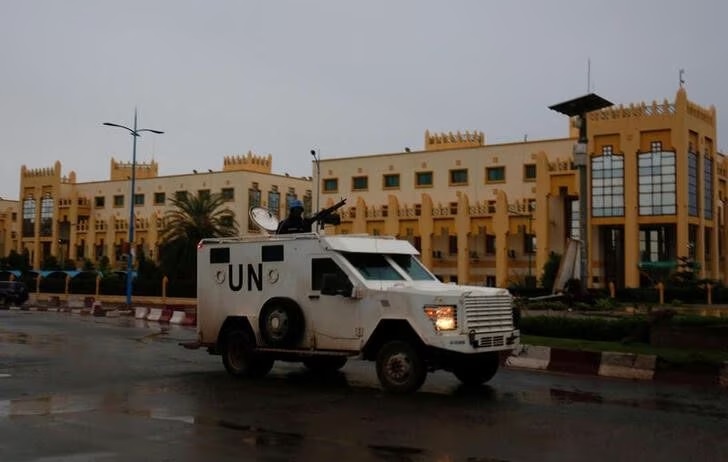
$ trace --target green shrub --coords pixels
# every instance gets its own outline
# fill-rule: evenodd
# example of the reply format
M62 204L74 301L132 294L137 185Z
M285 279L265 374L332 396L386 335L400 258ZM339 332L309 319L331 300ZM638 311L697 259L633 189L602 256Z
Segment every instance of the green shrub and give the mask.
M627 340L648 342L649 324L645 317L634 317L614 319L592 318L578 318L559 316L529 316L521 319L520 327L522 334L527 335L600 341L620 341Z

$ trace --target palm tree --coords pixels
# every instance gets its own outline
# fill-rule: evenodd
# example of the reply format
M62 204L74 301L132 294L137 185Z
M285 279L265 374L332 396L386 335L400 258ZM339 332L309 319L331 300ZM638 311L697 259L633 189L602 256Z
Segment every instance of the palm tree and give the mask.
M231 210L223 205L226 199L220 194L198 193L197 195L187 194L181 194L169 201L174 208L165 213L166 225L160 236L160 262L163 270L170 278L191 279L196 276L196 251L197 245L201 239L215 237L229 237L238 235L238 225Z

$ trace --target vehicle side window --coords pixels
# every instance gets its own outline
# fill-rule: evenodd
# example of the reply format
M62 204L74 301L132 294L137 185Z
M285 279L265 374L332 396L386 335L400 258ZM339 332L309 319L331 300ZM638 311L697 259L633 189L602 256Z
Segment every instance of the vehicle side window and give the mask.
M341 278L348 279L348 278L341 268L330 258L312 258L311 275L312 275L311 284L311 290L320 290L322 285L323 275L326 274L335 274Z

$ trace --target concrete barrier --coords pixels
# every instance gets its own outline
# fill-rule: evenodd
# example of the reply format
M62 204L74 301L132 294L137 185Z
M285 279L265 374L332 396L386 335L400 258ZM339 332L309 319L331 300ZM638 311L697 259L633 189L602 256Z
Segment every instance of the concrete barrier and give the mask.
M186 315L187 314L183 311L175 310L177 311L174 311L169 321L172 324L181 324L185 321Z
M134 315L136 319L145 319L149 313L149 308L145 307L135 307L135 310Z
M602 352L598 375L602 376L644 380L653 380L656 364L656 356L652 355L643 355L631 353Z
M81 309L86 307L83 298L78 296L72 296L70 297L69 297L67 302L67 306L72 309Z
M516 367L532 369L547 370L550 360L550 347L526 345L519 345L506 360L506 365L510 367Z
M149 310L149 314L146 316L146 320L151 321L160 321L162 314L163 310L160 308L153 308Z

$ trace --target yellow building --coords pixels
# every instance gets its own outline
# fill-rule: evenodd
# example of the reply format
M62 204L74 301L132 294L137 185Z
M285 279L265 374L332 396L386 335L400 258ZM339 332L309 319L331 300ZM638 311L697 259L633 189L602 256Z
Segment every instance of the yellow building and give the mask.
M341 197L349 197L338 232L396 235L410 240L421 251L423 262L445 281L503 286L539 277L551 251L563 255L568 237L579 237L579 180L572 161L577 132L572 128L570 138L488 145L480 132L425 134L424 150L321 160L317 185L323 205L334 203ZM716 152L716 110L688 102L685 90L680 88L673 103L668 102L614 107L588 114L588 217L588 286L604 288L612 281L617 287L635 287L649 283L640 272L639 263L674 261L679 257L691 257L701 264L701 277L727 279L723 201L726 196L726 157Z
M16 249L19 235L18 231L18 201L0 198L0 255L7 256L12 249Z
M225 194L243 232L257 232L246 214L251 205L263 205L284 216L288 197L302 197L309 212L314 198L324 207L348 197L340 225L326 232L393 235L410 240L421 252L424 263L444 281L501 286L538 279L551 253L564 254L569 237L579 238L579 177L572 158L578 131L572 127L567 138L487 145L483 132L425 133L423 150L320 159L320 178L296 178L271 174L271 157L248 155L224 158L223 170L159 177L157 163L138 164L135 203L137 250L156 260L158 238L170 197L181 192L216 191ZM672 101L615 106L588 114L587 269L589 287L637 287L651 284L639 264L671 261L688 256L700 264L700 277L728 281L728 259L724 201L728 196L728 161L717 151L716 110L690 102L683 87ZM112 161L109 181L78 183L74 171L62 176L60 161L51 168L21 169L20 202L0 201L0 244L4 255L12 248L30 253L33 267L38 269L47 254L77 263L108 257L112 264L121 264L128 233L131 164Z
M59 161L53 167L35 169L21 168L20 202L16 204L20 227L13 235L12 246L19 252L28 251L33 268L40 269L45 256L53 255L63 264L71 260L79 267L85 258L97 263L102 257L108 257L112 266L125 270L125 246L128 241L130 209L130 179L132 164L118 162L112 158L110 166L110 180L78 183L74 171L64 175ZM165 212L170 209L169 199L180 193L221 193L228 200L227 207L233 212L242 232L257 232L257 228L250 223L248 213L249 207L259 205L281 214L286 213L287 200L293 197L301 198L310 211L311 203L311 178L299 178L271 173L271 156L255 156L250 151L247 155L225 157L222 170L159 177L157 163L136 163L136 189L134 193L135 225L135 243L138 256L142 251L148 259L158 259L157 243L160 232L163 228ZM7 220L8 213L1 213L0 218ZM3 223L4 236L10 231Z

